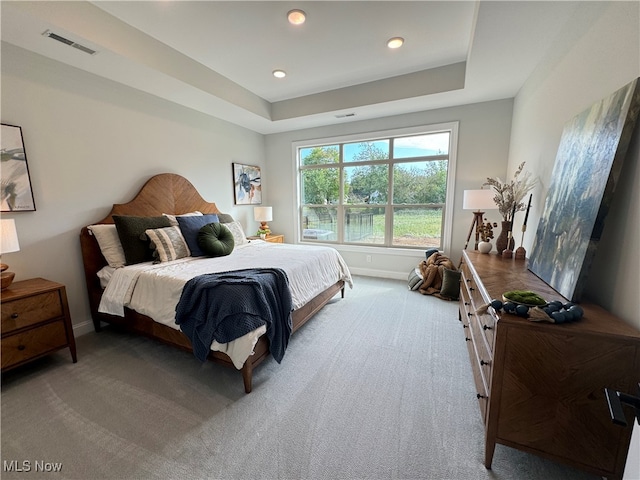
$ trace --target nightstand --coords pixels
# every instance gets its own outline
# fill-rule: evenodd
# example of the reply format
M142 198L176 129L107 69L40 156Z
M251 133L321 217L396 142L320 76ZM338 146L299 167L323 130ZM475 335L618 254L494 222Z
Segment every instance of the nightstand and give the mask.
M265 241L272 243L284 243L284 235L279 235L269 234L265 239ZM250 239L248 240L253 240L260 239L260 237L258 236L250 236L246 238Z
M69 347L73 363L77 363L76 347L72 327L65 286L61 284L40 278L36 278L13 283L0 293L1 313L1 368L3 372L64 348Z

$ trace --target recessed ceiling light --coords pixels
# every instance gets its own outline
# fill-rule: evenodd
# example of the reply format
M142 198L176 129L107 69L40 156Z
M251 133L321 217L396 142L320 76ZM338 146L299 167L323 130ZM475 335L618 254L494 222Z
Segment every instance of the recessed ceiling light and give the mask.
M401 37L392 37L394 38L389 39L387 43L388 48L394 49L398 48L402 46L405 40Z
M291 10L287 13L287 17L289 22L294 25L300 25L304 23L306 19L306 15L304 11L297 9L292 9L294 10Z
M274 77L279 78L283 78L286 76L286 72L282 70L275 70L272 72Z

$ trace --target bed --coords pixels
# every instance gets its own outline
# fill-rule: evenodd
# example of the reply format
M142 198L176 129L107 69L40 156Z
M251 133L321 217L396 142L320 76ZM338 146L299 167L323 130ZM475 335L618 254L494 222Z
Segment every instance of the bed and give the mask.
M192 343L169 316L169 312L180 295L179 289L192 277L209 271L207 262L217 263L218 259L202 258L187 258L166 262L146 262L121 268L110 268L95 234L98 225L108 229L121 216L154 217L165 215L179 216L193 212L223 215L213 203L205 201L190 182L177 174L163 173L150 178L130 203L115 204L105 218L81 229L80 241L91 313L95 330L99 332L103 322L131 332L143 335L182 349L192 351ZM269 243L257 240L248 245L238 245L231 254L220 259L220 266L210 268L212 272L234 270L230 265L237 260L237 268L269 265L275 269L283 269L291 278L292 302L294 309L291 314L292 332L296 331L338 293L344 298L345 284L351 285L351 277L344 261L333 248ZM252 370L270 355L269 341L263 330L251 332L247 337L225 344L214 344L206 357L212 361L239 369L242 375L245 393L252 392ZM319 254L317 264L337 264L336 269L324 266L321 281L315 282L316 270L312 262L286 260L303 249L302 255ZM144 307L149 292L168 301L163 307ZM122 300L121 313L109 307L108 298ZM252 347L244 359L230 352L247 350L247 341ZM155 277L163 277L167 273L173 276L162 284L154 285ZM328 262L320 255L334 254L338 260ZM122 288L122 280L114 281L117 275L128 282ZM308 284L303 288L296 287L300 282ZM311 268L302 269L309 263ZM241 347L233 347L237 342Z

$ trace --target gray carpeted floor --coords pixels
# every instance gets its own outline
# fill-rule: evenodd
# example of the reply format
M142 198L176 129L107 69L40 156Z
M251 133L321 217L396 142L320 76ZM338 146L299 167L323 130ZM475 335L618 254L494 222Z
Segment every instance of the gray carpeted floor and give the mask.
M492 470L483 468L483 430L461 326L457 317L457 304L407 291L406 282L356 276L354 290L347 290L345 300L337 297L293 337L281 365L269 358L254 371L254 392L244 395L240 373L211 363L201 364L192 355L150 340L107 330L77 338L79 363L72 364L67 350L2 376L2 478L147 479L579 479L594 478L580 472L498 444ZM61 464L61 472L36 472L36 466L55 470L54 462ZM31 467L29 472L17 472L15 467Z

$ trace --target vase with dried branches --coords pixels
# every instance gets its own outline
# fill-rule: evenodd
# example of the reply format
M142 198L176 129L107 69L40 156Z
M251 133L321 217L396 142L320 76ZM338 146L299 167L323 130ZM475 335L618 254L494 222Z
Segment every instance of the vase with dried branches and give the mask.
M496 247L499 254L506 248L513 249L514 241L512 237L509 239L508 233L511 232L515 213L526 209L526 205L523 201L525 195L535 187L536 180L532 178L530 172L523 172L524 166L526 162L522 162L518 167L511 181L504 182L498 177L490 178L483 184L492 187L495 192L494 200L502 217L502 229L500 234L496 240Z

